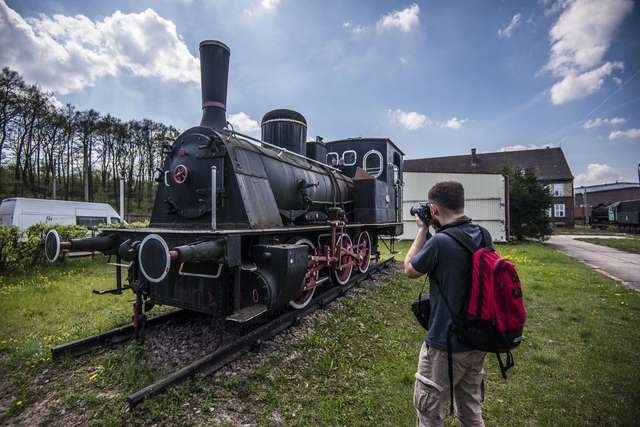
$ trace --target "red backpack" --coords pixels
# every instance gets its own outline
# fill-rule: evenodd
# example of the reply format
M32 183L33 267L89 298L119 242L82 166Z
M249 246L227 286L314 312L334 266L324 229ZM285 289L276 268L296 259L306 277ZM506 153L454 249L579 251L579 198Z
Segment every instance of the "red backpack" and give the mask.
M467 290L465 302L462 307L462 312L457 315L453 313L445 297L445 302L452 315L453 323L448 339L449 373L452 382L452 358L450 348L451 334L456 335L460 342L474 350L496 353L502 376L506 379L506 371L515 365L511 350L518 346L523 338L523 329L526 318L526 313L521 284L513 262L502 258L493 248L486 247L485 242L490 242L490 236L487 230L480 227L483 237L480 247L476 246L468 235L458 227L451 227L442 231L468 250L472 256L470 286ZM506 354L506 361L502 361L501 354Z

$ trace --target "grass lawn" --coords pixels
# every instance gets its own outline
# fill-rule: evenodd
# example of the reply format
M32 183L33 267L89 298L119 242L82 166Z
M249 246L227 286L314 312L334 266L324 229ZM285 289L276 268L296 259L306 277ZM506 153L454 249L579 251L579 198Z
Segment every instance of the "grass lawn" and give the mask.
M609 238L611 239L603 238L579 238L575 239L578 240L600 245L602 245L634 253L640 253L640 238Z
M247 355L231 369L205 379L193 379L144 403L132 413L123 411L122 398L163 374L146 368L144 355L135 343L118 350L53 364L42 350L50 344L111 327L128 319L131 296L91 296L90 288L110 286L110 268L85 260L27 277L4 279L0 289L0 343L0 422L107 424L119 425L125 423L175 425L251 423L261 425L414 425L415 421L411 398L418 351L424 335L408 310L423 281L406 280L399 271L357 297L347 297L315 317L309 326L291 329L285 337L280 337L274 351ZM539 243L498 246L501 252L516 262L523 282L529 318L524 343L515 351L516 365L506 382L500 377L495 358L488 357L485 419L489 425L634 425L640 417L640 295L624 288L577 262ZM403 242L398 259L402 259L408 245Z

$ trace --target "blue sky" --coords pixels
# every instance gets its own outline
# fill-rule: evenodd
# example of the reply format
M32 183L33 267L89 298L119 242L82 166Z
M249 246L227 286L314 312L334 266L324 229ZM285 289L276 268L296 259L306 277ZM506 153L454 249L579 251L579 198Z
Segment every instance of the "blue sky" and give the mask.
M197 45L201 39L219 39L231 47L228 113L236 126L250 133L257 132L257 123L265 112L274 108L293 108L305 114L311 134L329 139L353 136L388 136L411 158L463 154L475 147L481 152L551 145L563 147L578 185L623 180L636 181L640 149L640 7L633 0L429 1L194 0L114 1L0 1L0 66L8 65L55 94L58 100L124 118L151 118L185 129L200 122L200 95Z

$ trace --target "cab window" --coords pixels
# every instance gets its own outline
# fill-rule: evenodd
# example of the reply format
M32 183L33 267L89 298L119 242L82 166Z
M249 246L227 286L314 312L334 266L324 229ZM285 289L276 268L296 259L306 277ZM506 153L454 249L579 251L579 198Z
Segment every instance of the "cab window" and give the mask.
M380 152L376 150L371 150L364 155L362 164L365 171L376 178L380 176L382 172L382 168L383 160L382 156Z
M342 155L342 159L344 163L345 166L353 166L356 164L357 160L357 155L355 151L353 150L346 150Z
M326 164L332 166L337 166L338 164L339 158L339 154L336 152L329 152L326 156Z

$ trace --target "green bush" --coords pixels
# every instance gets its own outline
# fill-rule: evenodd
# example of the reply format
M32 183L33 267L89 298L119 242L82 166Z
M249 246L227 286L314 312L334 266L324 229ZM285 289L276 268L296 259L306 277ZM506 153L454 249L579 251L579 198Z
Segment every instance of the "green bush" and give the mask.
M45 262L44 251L44 237L47 231L51 229L56 229L61 239L66 240L76 238L84 238L87 234L87 228L83 226L73 225L55 225L44 223L38 223L29 227L25 232L21 232L16 226L0 226L0 272L4 273L22 271L36 266Z
M150 223L148 219L143 221L129 222L125 224L116 223L106 224L100 224L95 228L100 229L123 228L148 228Z

